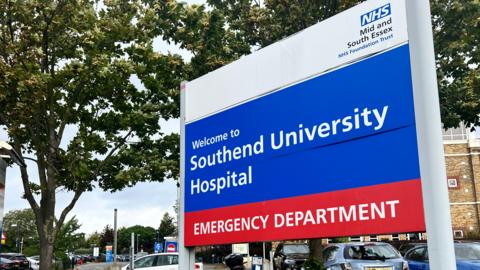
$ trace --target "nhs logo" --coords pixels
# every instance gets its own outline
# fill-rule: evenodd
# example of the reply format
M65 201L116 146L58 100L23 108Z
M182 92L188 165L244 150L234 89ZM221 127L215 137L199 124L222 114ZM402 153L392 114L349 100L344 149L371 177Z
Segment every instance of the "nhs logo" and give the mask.
M391 8L390 4L387 4L383 6L373 10L365 14L361 15L360 20L361 18L361 26L364 26L382 18L387 16L391 14Z

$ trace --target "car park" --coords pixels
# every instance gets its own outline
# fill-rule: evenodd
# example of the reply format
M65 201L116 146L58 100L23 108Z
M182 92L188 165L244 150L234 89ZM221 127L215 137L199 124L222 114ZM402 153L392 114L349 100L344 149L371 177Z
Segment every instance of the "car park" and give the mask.
M341 243L328 245L323 251L324 266L329 270L400 270L408 270L408 265L407 261L403 259L398 251L388 243L366 243L357 242L353 243Z
M455 254L456 260L457 270L480 270L480 243L454 243ZM427 246L426 244L418 246L410 250L406 253L405 258L409 264L410 270L426 270L430 269L428 259L428 251Z
M134 269L151 270L177 270L179 269L178 265L178 261L179 257L178 253L158 253L154 254L146 255L142 257L135 259L134 264ZM195 263L195 270L203 270L203 263ZM128 270L131 268L127 265L122 268L122 270Z
M12 261L15 266L14 269L19 270L29 270L30 268L30 263L27 258L23 254L15 253L2 253L0 256L2 258Z
M280 243L277 247L274 255L273 262L275 270L284 270L303 269L303 265L309 257L310 252L309 248L307 244L297 243Z

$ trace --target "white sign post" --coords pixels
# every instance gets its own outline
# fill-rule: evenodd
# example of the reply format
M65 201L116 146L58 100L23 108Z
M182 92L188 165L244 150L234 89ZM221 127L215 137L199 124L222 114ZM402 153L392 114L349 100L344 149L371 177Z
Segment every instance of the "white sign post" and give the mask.
M452 270L456 269L455 255L454 251L449 200L448 195L443 144L441 133L441 124L434 51L430 7L429 0L407 0L407 19L411 53L412 73L412 79L414 90L414 101L416 116L420 166L422 178L422 186L428 247L430 269L441 270Z
M178 244L179 256L179 270L185 270L194 269L195 265L195 255L194 248L189 248L184 245L185 241L185 214L184 216L185 208L184 200L185 188L185 170L182 168L185 168L185 111L186 107L185 102L185 89L186 83L183 81L180 87L181 89L180 107L181 105L180 116L180 162L180 186L179 207L180 205L179 214L179 224L178 228L179 234Z
M99 247L94 247L93 251L93 255L94 257L98 257L99 255Z

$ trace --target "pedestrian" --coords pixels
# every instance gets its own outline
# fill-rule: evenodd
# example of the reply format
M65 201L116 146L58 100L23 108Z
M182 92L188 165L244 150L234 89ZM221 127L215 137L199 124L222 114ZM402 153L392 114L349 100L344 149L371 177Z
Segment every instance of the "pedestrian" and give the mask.
M76 263L76 261L75 256L71 256L71 269L75 269Z

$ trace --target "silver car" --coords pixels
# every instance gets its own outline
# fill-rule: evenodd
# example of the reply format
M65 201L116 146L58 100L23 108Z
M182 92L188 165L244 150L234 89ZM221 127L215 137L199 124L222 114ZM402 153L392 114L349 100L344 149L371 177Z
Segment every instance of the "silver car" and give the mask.
M324 249L323 254L324 266L329 270L409 270L407 260L404 260L398 251L390 245L386 243L356 243L345 243L331 244Z

